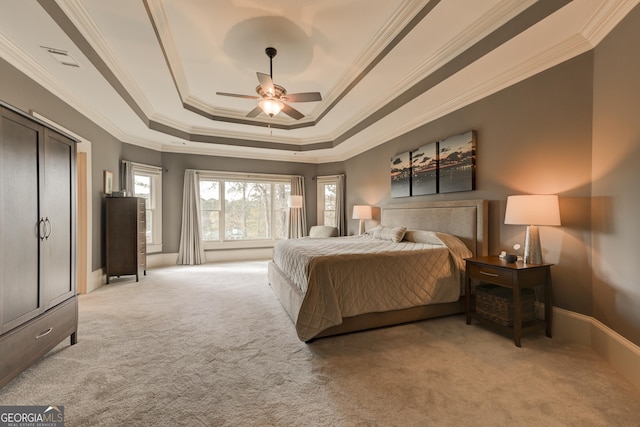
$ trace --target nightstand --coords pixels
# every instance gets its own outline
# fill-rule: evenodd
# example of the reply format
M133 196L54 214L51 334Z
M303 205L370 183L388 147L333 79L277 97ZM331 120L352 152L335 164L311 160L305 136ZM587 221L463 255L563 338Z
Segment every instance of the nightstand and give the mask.
M516 346L521 347L521 335L544 329L547 337L552 337L552 297L550 268L553 264L526 264L521 261L514 263L509 263L497 256L488 256L466 259L465 299L466 317L466 323L470 325L472 319L488 324L506 334L512 335ZM472 282L480 284L490 284L512 289L512 325L504 325L476 311L476 296L473 292ZM544 290L544 300L545 312L544 319L540 320L536 318L523 322L521 290L527 288L540 288Z

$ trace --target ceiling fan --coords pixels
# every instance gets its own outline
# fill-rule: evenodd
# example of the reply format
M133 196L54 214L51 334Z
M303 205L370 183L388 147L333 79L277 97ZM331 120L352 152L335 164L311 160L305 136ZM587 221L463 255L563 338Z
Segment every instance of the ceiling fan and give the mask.
M245 95L221 92L216 92L217 95L259 100L258 105L245 116L248 117L256 117L262 112L272 117L276 115L281 111L294 119L298 120L304 117L302 113L285 103L288 102L313 102L322 100L320 92L311 92L288 94L285 88L279 85L274 84L272 77L273 73L272 62L277 53L276 49L272 47L268 47L264 50L270 61L270 75L258 72L257 73L259 84L255 89L259 96Z

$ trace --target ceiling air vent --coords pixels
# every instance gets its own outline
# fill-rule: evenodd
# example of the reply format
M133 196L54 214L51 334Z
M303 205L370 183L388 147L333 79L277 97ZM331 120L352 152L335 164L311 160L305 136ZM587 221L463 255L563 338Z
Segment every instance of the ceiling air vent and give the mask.
M51 48L43 46L40 47L53 56L57 61L63 65L75 67L79 67L78 63L68 52L58 49Z

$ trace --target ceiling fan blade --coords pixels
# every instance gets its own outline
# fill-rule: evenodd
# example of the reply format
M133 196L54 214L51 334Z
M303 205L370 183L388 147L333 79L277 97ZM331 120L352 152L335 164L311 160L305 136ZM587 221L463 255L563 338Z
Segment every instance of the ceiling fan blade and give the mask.
M304 117L302 113L286 104L284 104L284 106L282 110L282 112L295 119L298 120Z
M261 99L261 98L257 96L247 95L236 94L223 92L216 92L216 96L217 95L232 97L247 99Z
M263 73L257 72L257 77L260 85L265 93L268 94L274 95L275 91L272 79L269 75Z
M322 99L320 92L308 92L306 93L302 93L288 94L283 97L289 102L308 102L321 101Z
M259 114L263 112L260 106L257 106L247 114L246 117L255 117L259 115Z

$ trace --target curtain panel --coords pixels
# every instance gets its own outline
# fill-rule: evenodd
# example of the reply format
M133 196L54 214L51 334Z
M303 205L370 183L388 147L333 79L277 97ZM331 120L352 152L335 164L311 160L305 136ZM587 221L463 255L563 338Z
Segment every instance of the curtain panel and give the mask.
M346 235L346 222L345 193L345 175L337 175L336 180L336 226L338 230L338 235L342 236Z
M292 177L291 182L291 195L298 195L302 196L302 208L289 208L289 216L288 239L304 237L307 235L306 210L306 203L304 195L304 177L300 176Z
M134 179L133 166L132 161L122 160L121 164L120 179L121 186L121 190L125 191L127 196L134 196Z
M200 203L199 180L197 171L193 170L186 170L184 178L182 220L181 234L177 264L186 265L194 265L201 264L206 261L204 247L200 214Z

